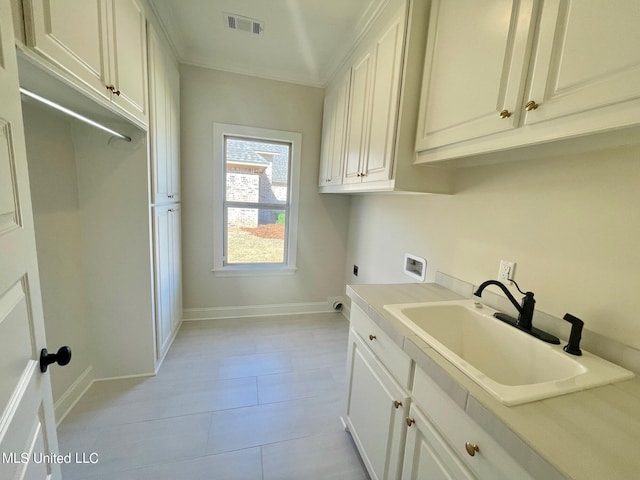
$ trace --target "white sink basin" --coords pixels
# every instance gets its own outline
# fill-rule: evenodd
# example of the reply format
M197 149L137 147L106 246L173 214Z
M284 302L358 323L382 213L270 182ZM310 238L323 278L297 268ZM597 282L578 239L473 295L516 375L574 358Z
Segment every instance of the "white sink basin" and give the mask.
M632 378L634 373L584 351L582 356L572 356L563 351L561 345L548 344L496 319L492 316L495 311L470 300L457 301L386 305L384 308L430 346L438 352L503 404L514 405L603 385Z

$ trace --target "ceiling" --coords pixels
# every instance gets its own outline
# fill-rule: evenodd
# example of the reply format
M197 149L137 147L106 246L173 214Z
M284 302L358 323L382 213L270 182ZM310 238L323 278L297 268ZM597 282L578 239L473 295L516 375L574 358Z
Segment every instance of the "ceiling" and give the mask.
M324 86L335 72L374 16L388 0L180 0L148 0L169 40L176 56L181 63L315 86ZM263 22L264 28L261 34L228 29L225 13L239 15Z

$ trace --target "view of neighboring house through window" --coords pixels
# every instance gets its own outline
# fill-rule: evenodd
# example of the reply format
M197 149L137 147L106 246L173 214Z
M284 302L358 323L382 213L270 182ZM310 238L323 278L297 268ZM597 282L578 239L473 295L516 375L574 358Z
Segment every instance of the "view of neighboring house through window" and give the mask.
M287 199L290 158L290 145L285 143L262 142L243 138L225 137L225 166L226 172L224 213L226 217L226 264L271 263L284 263L287 245L285 241L288 207Z
M216 183L222 188L216 193L216 242L214 271L245 271L255 269L295 269L295 257L297 214L297 173L299 161L299 134L252 128L232 125L216 124L214 128L214 160L219 177Z

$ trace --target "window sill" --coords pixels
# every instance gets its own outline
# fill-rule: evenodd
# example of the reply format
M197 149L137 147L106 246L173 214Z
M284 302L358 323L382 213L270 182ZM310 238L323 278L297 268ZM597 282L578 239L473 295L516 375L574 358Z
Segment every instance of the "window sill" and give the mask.
M229 266L225 267L212 269L213 274L220 277L261 276L284 276L293 275L297 272L297 267L273 266L262 266L258 267L254 266Z

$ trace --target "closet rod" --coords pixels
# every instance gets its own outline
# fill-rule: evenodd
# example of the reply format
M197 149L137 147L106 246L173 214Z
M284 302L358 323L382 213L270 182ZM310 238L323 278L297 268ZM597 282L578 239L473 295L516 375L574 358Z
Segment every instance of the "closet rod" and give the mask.
M20 92L26 96L34 99L46 105L86 123L111 134L112 135L124 140L131 142L131 138L125 135L119 133L111 129L80 114L32 92L24 88L20 87Z

